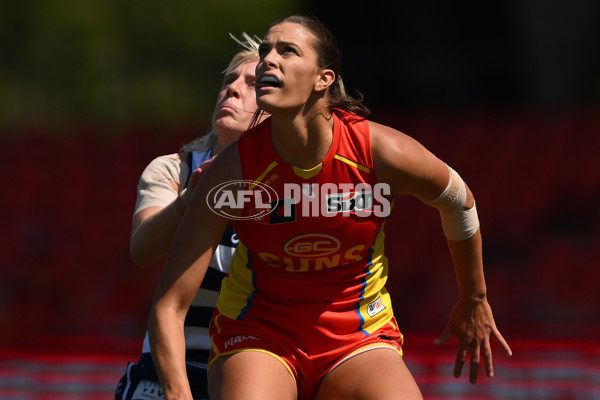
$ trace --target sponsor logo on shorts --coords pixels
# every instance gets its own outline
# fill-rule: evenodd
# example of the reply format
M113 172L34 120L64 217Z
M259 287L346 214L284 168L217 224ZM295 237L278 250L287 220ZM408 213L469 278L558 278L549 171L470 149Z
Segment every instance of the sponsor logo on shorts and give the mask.
M379 296L376 300L368 304L367 308L367 312L370 317L373 317L381 312L387 308L382 304L381 299Z
M250 335L236 335L238 336L231 337L224 342L224 346L225 350L233 346L244 342L249 340L258 341L261 339L257 337Z
M307 234L305 235L298 236L286 242L283 249L286 254L298 257L318 257L328 255L336 252L341 246L339 240L329 235L323 234Z
M140 380L132 397L132 399L141 400L163 400L165 399L163 390L157 382L150 381L146 380Z

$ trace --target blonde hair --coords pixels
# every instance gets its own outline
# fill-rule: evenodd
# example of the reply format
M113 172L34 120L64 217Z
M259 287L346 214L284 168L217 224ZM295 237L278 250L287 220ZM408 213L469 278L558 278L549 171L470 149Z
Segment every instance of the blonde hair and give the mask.
M244 32L242 32L241 39L230 33L229 36L244 49L235 54L229 63L226 69L222 71L222 72L225 77L242 64L259 59L258 50L261 40L257 35L251 36ZM217 141L217 133L212 127L208 133L182 146L179 152L181 153L194 152L192 151L201 152L216 145Z
M247 62L259 59L258 50L260 44L262 40L257 36L252 37L246 33L242 31L242 39L237 38L237 37L230 33L229 32L230 37L244 49L236 54L232 59L229 64L227 68L223 72L225 76L230 73L236 68L240 65Z

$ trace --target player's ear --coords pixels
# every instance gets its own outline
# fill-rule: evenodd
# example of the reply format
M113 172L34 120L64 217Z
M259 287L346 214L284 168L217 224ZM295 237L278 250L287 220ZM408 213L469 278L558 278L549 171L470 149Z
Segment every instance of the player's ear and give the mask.
M335 74L333 70L329 69L325 69L320 71L317 81L315 84L315 90L317 91L321 91L325 90L335 82Z

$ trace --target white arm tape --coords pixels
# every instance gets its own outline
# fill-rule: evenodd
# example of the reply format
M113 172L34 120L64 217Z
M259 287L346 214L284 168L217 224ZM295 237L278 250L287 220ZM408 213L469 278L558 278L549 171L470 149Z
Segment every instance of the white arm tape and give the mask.
M467 197L466 185L457 172L448 166L450 174L450 178L447 186L443 193L436 199L427 203L439 210L445 235L449 240L458 241L468 239L476 233L480 226L475 204L469 209L465 209Z

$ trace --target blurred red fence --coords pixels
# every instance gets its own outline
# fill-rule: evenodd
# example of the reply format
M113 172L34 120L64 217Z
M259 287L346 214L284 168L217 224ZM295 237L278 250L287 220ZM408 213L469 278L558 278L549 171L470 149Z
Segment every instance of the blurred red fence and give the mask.
M127 339L141 339L154 289L160 274L160 263L142 270L133 266L127 250L137 181L144 167L156 156L177 151L180 145L194 137L194 130L154 132L132 129L105 137L83 130L55 137L44 131L25 131L0 137L0 164L4 189L0 201L2 225L0 241L0 315L4 322L0 329L0 340L4 348L24 347L42 335L105 335ZM498 324L509 338L527 335L544 339L590 339L586 333L600 327L600 214L597 209L600 202L600 116L582 112L541 117L525 114L476 113L460 116L439 113L411 115L380 115L376 118L411 135L460 172L476 196L484 240L484 253L489 295ZM456 295L456 283L436 211L404 197L396 201L394 212L386 227L390 271L389 284L398 321L405 330L421 333L441 332Z

